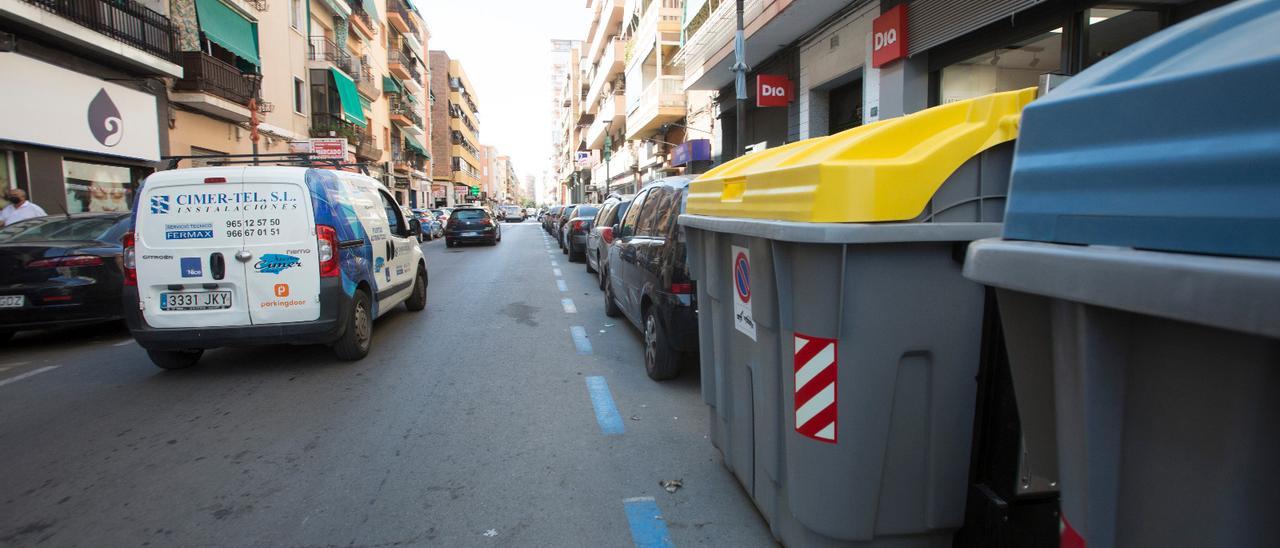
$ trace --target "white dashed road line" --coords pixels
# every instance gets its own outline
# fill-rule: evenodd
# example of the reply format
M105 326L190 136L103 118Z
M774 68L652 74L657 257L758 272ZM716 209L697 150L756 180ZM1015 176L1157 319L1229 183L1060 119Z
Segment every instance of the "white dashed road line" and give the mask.
M574 304L573 300L568 298L564 298L561 302L565 313L572 314L577 313L576 305Z
M562 273L561 269L557 268L553 268L553 270L554 276L558 277L562 277Z
M42 373L56 369L61 366L53 365L55 366L47 366L31 371L0 381L0 386L4 386Z

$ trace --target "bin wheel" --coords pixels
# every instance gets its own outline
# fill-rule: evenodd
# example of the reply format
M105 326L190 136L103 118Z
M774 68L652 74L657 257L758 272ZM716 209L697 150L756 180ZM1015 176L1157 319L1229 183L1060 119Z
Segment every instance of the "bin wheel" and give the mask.
M201 357L204 351L203 349L195 349L191 350L164 351L154 350L148 350L147 353L149 357L157 367L168 370L174 370L183 369L195 365Z
M341 337L333 344L333 350L338 358L345 361L353 361L362 359L367 355L371 346L372 326L372 313L369 296L365 291L357 289L351 307L351 315L346 329Z
M621 311L614 299L611 280L605 279L603 292L605 303L605 314L609 317L617 317L621 316Z
M427 303L427 279L425 270L419 267L411 295L405 302L407 310L416 312L423 310Z
M670 345L664 329L651 309L644 312L644 332L645 362L646 372L651 379L658 381L673 379L680 373L680 355Z

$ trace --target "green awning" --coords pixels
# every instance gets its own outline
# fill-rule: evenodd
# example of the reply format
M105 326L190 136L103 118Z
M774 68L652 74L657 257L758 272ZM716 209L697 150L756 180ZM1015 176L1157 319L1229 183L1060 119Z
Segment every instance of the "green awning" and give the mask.
M403 88L399 82L390 76L384 76L383 81L383 87L384 93L403 93Z
M340 99L342 110L342 119L362 127L367 127L367 122L362 110L359 96L354 81L336 68L331 67L330 71L333 77Z
M373 0L362 0L362 5L365 11L373 21L382 21L383 19L377 8L376 2Z
M259 42L256 23L251 22L219 0L196 0L197 15L200 29L208 40L230 51L240 58L252 64L256 67L261 66L258 51Z
M413 137L409 134L405 134L405 145L412 150L423 156L430 157L423 146Z

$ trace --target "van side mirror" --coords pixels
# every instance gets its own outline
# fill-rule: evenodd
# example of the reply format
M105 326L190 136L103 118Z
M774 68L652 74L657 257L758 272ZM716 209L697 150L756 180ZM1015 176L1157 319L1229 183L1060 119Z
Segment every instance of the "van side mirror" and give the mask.
M415 217L409 220L408 225L408 233L403 236L409 237L413 237L421 232L421 221Z

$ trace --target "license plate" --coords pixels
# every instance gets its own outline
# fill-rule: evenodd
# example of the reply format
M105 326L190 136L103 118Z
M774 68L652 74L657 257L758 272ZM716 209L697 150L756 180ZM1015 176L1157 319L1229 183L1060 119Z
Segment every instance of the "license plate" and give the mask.
M481 233L477 232L471 231L473 232L465 232L461 235L466 236L479 236L480 234Z
M25 302L25 296L21 295L16 295L12 296L0 296L0 308L20 308L24 306Z
M170 311L196 310L226 309L231 307L231 291L211 291L205 292L162 293L160 306L161 310Z

